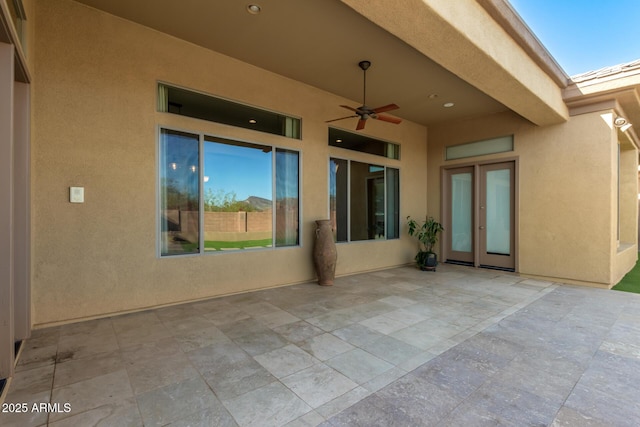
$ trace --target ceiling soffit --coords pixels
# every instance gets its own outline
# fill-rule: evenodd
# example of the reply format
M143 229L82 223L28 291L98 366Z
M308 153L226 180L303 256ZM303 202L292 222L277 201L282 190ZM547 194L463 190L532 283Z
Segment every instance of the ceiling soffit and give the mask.
M399 104L400 108L393 115L425 125L501 112L509 108L538 125L563 120L563 112L548 105L555 103L543 99L511 75L478 48L462 48L459 55L451 55L459 48L460 32L440 18L438 26L427 28L432 17L416 26L406 25L408 32L417 31L422 38L441 39L449 34L452 42L445 47L453 61L460 63L471 61L465 68L476 68L475 74L461 79L458 70L449 66L453 73L431 60L422 45L417 49L379 26L380 16L368 13L377 2L358 0L260 0L261 14L253 15L246 11L246 4L235 0L219 0L207 2L196 0L136 0L75 0L87 5L310 85L346 98L358 105L362 100L362 73L357 64L364 59L372 61L372 67L367 73L367 105ZM423 0L384 1L383 13L386 21L414 15L416 6L421 15L433 13ZM443 108L445 102L454 102L454 108ZM498 74L487 83L486 73ZM480 58L481 69L472 63ZM485 18L497 26L486 13L482 12ZM336 114L342 113L337 106Z
M562 99L561 88L552 76L537 65L528 52L499 25L476 0L459 0L452 2L442 2L434 0L405 0L392 2L398 5L393 14L388 13L389 2L382 3L363 0L342 0L373 22L391 32L424 54L502 103L517 113L538 125L560 124L568 119L568 110Z

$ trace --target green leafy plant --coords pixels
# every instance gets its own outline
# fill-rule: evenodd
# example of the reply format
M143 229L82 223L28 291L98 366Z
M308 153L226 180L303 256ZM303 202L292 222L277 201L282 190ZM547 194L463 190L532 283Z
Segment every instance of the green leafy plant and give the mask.
M424 222L419 223L407 215L408 234L412 236L416 237L418 241L419 250L415 258L415 260L420 268L427 266L427 259L429 258L429 254L433 254L433 248L436 244L438 240L438 233L443 231L444 229L442 225L432 217L428 216Z

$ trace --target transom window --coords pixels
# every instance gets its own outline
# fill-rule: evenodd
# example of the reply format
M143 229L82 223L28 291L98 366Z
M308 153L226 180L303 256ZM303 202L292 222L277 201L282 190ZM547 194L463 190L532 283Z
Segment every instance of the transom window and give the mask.
M160 206L160 255L196 254L206 252L239 250L257 248L295 246L299 244L299 155L297 151L197 134L165 129L160 130L160 163L159 174Z
M232 101L190 90L174 87L161 83L158 86L158 111L171 113L248 129L274 134L297 139L301 139L301 119Z
M457 145L447 146L445 152L445 160L451 160L499 153L513 151L514 147L513 135L509 135L507 136L478 141Z
M400 146L397 144L373 138L364 134L350 132L340 129L329 127L328 142L330 146L371 154L397 160L400 158Z

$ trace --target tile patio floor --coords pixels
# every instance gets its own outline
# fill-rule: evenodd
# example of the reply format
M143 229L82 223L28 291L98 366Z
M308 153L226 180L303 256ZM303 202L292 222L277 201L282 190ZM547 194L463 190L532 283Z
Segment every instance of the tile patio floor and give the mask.
M434 274L407 267L341 278L330 288L308 283L35 331L26 343L6 403L59 403L61 412L0 413L1 426L273 426L635 426L640 424L640 295L562 285L528 279L506 273L443 265Z

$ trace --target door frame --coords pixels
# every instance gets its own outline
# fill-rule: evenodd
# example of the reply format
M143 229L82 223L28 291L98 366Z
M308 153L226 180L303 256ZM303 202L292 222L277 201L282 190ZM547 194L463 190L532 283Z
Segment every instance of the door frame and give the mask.
M472 223L473 237L473 260L472 265L477 268L481 268L480 257L480 238L479 234L478 223L480 216L480 209L479 204L476 199L480 194L480 182L481 166L484 166L501 163L513 162L514 166L513 187L513 200L514 212L513 217L514 269L515 273L519 271L519 163L519 156L512 156L510 157L504 157L445 165L440 166L440 209L441 219L444 229L440 243L440 248L443 262L447 261L449 239L448 230L450 226L450 207L447 202L449 200L447 190L447 174L449 170L469 167L473 168L473 195L474 199L473 206Z

